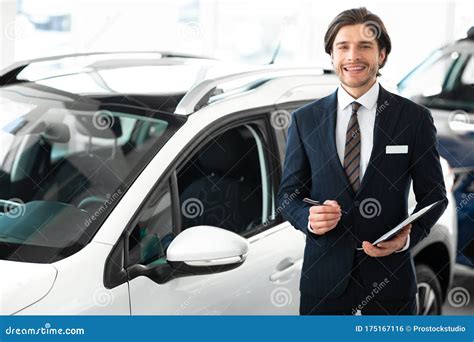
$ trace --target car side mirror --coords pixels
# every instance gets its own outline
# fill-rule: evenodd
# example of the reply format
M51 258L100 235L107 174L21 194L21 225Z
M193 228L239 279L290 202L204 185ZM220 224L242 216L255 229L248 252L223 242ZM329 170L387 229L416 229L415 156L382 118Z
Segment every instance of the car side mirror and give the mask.
M248 252L249 246L248 241L237 234L224 229L210 226L195 226L185 230L176 237L169 246L167 252L167 260L171 263L184 263L191 266L207 266L226 265L236 263L240 263L244 261Z
M195 226L187 229L176 236L167 249L167 258L166 263L143 265L138 264L130 267L127 270L129 280L141 276L145 276L160 284L165 283L172 279L185 276L209 274L219 273L239 267L246 259L249 249L249 245L248 241L237 234L221 228L210 226Z

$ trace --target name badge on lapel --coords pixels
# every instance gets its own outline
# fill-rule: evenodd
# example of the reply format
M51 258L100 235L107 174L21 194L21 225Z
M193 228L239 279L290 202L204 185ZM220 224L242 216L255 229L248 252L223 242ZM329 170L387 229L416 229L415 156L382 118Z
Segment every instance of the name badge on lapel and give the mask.
M386 154L407 154L408 152L408 145L387 145L386 148Z

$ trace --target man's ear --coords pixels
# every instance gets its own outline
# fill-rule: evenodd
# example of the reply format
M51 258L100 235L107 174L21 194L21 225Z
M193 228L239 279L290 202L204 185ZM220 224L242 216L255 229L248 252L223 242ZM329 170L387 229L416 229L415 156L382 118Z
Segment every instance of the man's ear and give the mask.
M379 53L379 57L380 61L379 66L384 65L386 58L386 50L387 49L384 48L380 49Z

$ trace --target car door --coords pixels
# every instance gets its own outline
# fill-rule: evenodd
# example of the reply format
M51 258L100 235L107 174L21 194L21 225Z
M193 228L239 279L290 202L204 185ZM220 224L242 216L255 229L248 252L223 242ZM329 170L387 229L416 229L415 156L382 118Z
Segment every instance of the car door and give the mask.
M282 222L275 202L280 176L280 163L273 130L269 122L269 117L267 113L242 122L241 116L235 116L239 123L226 123L225 127L217 128L212 132L200 132L208 138L190 151L182 151L187 155L184 162L176 166L172 176L158 187L139 213L137 223L132 229L128 239L128 267L134 263L146 265L153 264L166 264L166 249L173 238L183 230L200 225L209 225L229 230L247 239L249 243L249 251L245 262L237 268L219 273L181 277L159 284L144 275L129 280L131 311L134 315L155 314L298 314L299 300L299 283L305 237L286 222Z

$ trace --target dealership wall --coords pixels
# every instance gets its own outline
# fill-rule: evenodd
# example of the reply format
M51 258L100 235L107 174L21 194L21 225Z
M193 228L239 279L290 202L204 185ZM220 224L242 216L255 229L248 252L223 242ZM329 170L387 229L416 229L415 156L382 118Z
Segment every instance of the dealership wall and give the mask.
M290 65L312 65L330 67L329 59L323 50L323 35L331 19L342 10L354 7L363 6L380 15L385 22L393 41L393 51L383 73L387 79L396 81L417 64L434 49L464 36L468 28L474 25L474 2L470 0L356 1L349 0L328 2L305 0L272 1L228 0L151 1L73 0L0 0L0 26L1 32L0 67L4 67L14 61L58 54L98 51L159 50L186 52L245 62L265 64L270 61L278 45L280 50L275 63Z

